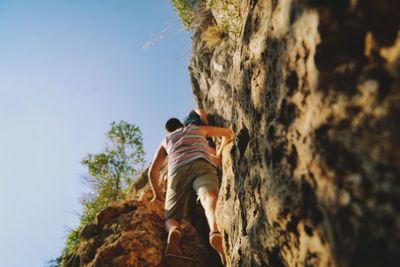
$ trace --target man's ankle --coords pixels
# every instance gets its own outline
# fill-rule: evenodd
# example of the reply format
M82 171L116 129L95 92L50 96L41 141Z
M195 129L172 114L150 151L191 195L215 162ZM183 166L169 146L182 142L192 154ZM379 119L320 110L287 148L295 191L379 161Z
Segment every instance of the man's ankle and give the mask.
M169 232L175 231L175 230L180 232L180 227L178 226L172 226L169 230Z

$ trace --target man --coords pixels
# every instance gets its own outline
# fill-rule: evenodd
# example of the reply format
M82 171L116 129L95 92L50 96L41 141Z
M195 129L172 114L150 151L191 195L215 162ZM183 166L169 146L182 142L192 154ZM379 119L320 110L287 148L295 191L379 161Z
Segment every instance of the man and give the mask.
M184 117L183 123L185 126L190 125L205 126L209 124L208 121L208 117L206 113L203 109L197 108L192 110L191 110L185 118Z
M161 193L158 182L158 173L165 159L168 158L168 175L167 190L165 204L165 225L168 235L166 254L181 255L179 244L181 239L180 223L183 218L188 199L193 190L198 194L201 203L205 211L206 218L210 228L210 233L209 240L210 244L220 255L223 263L225 259L222 244L222 238L217 225L215 215L215 211L219 188L216 170L214 163L210 155L207 142L206 137L220 136L232 139L232 133L231 129L206 126L201 126L189 125L185 127L177 118L171 118L166 123L165 127L167 134L161 143L155 155L149 170L149 178L154 196L152 201L162 200Z
M201 126L207 126L209 125L207 113L202 109L198 108L197 108L190 111L183 121L184 126L192 125ZM217 153L215 149L217 147L211 137L206 137L210 151L210 155L216 166L219 167L221 166L221 157L222 149L228 142L227 138L223 137L221 142L219 151Z

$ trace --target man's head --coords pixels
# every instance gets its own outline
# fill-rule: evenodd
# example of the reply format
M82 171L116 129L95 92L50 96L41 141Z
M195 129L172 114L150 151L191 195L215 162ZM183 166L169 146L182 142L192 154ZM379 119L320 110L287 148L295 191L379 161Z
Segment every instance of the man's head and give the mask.
M168 119L165 125L165 127L166 131L170 133L174 131L179 128L183 127L184 126L179 119L173 118L169 118L171 119Z

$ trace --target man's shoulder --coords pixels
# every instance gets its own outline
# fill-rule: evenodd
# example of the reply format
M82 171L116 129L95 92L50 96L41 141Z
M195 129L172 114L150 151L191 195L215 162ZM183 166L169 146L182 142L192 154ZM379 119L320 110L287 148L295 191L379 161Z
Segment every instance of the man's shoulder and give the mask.
M192 125L194 124L186 126L185 125L185 130L188 131L202 131L202 130L204 126Z
M202 126L190 125L187 127L191 127L187 130L189 131L187 132L194 133L204 136L206 135L206 127L208 126Z
M165 148L166 148L166 137L162 139L160 145L161 146Z

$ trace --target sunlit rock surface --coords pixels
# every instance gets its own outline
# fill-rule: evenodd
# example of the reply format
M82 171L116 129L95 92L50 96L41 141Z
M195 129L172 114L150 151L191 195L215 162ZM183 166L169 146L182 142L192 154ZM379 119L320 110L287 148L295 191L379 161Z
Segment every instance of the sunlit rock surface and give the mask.
M224 172L218 207L218 217L230 266L400 266L400 176L400 93L399 89L400 55L400 2L396 0L332 1L259 0L255 1L239 1L243 25L239 37L228 34L216 34L213 25L220 23L218 10L202 13L193 40L193 56L189 67L195 99L211 116L211 120L215 125L231 127L235 133L233 145L224 150Z
M149 201L152 196L148 182L147 169L137 178L132 188L132 195L135 199L113 204L102 211L98 214L94 223L86 226L80 234L80 243L75 252L64 259L63 266L71 267L86 266L101 267L108 266L116 267L169 266L173 267L204 266L213 266L213 260L208 251L207 245L193 226L185 220L182 225L182 234L181 247L183 254L192 260L164 257L167 235L164 229L163 206L160 202L153 203ZM160 175L160 183L165 187L164 175Z
M400 2L396 0L377 1L373 0L263 0L225 1L199 13L193 39L193 54L189 68L193 93L197 104L206 110L213 125L231 127L235 135L234 140L223 151L222 179L217 214L229 266L400 266L400 122L399 118L400 110ZM66 266L164 266L168 263L163 258L166 236L163 226L161 206L150 202L151 196L145 171L138 179L132 190L132 200L110 206L100 213L95 223L87 226L81 234L81 242L76 252L66 259ZM192 200L187 218L191 223L184 226L183 253L197 259L198 266L219 266L215 258L211 259L207 239L208 231L201 209ZM237 12L232 24L240 26L240 34L222 32L218 30L229 12ZM168 266L196 266L192 263L175 263ZM224 9L224 3L228 3L229 9Z

